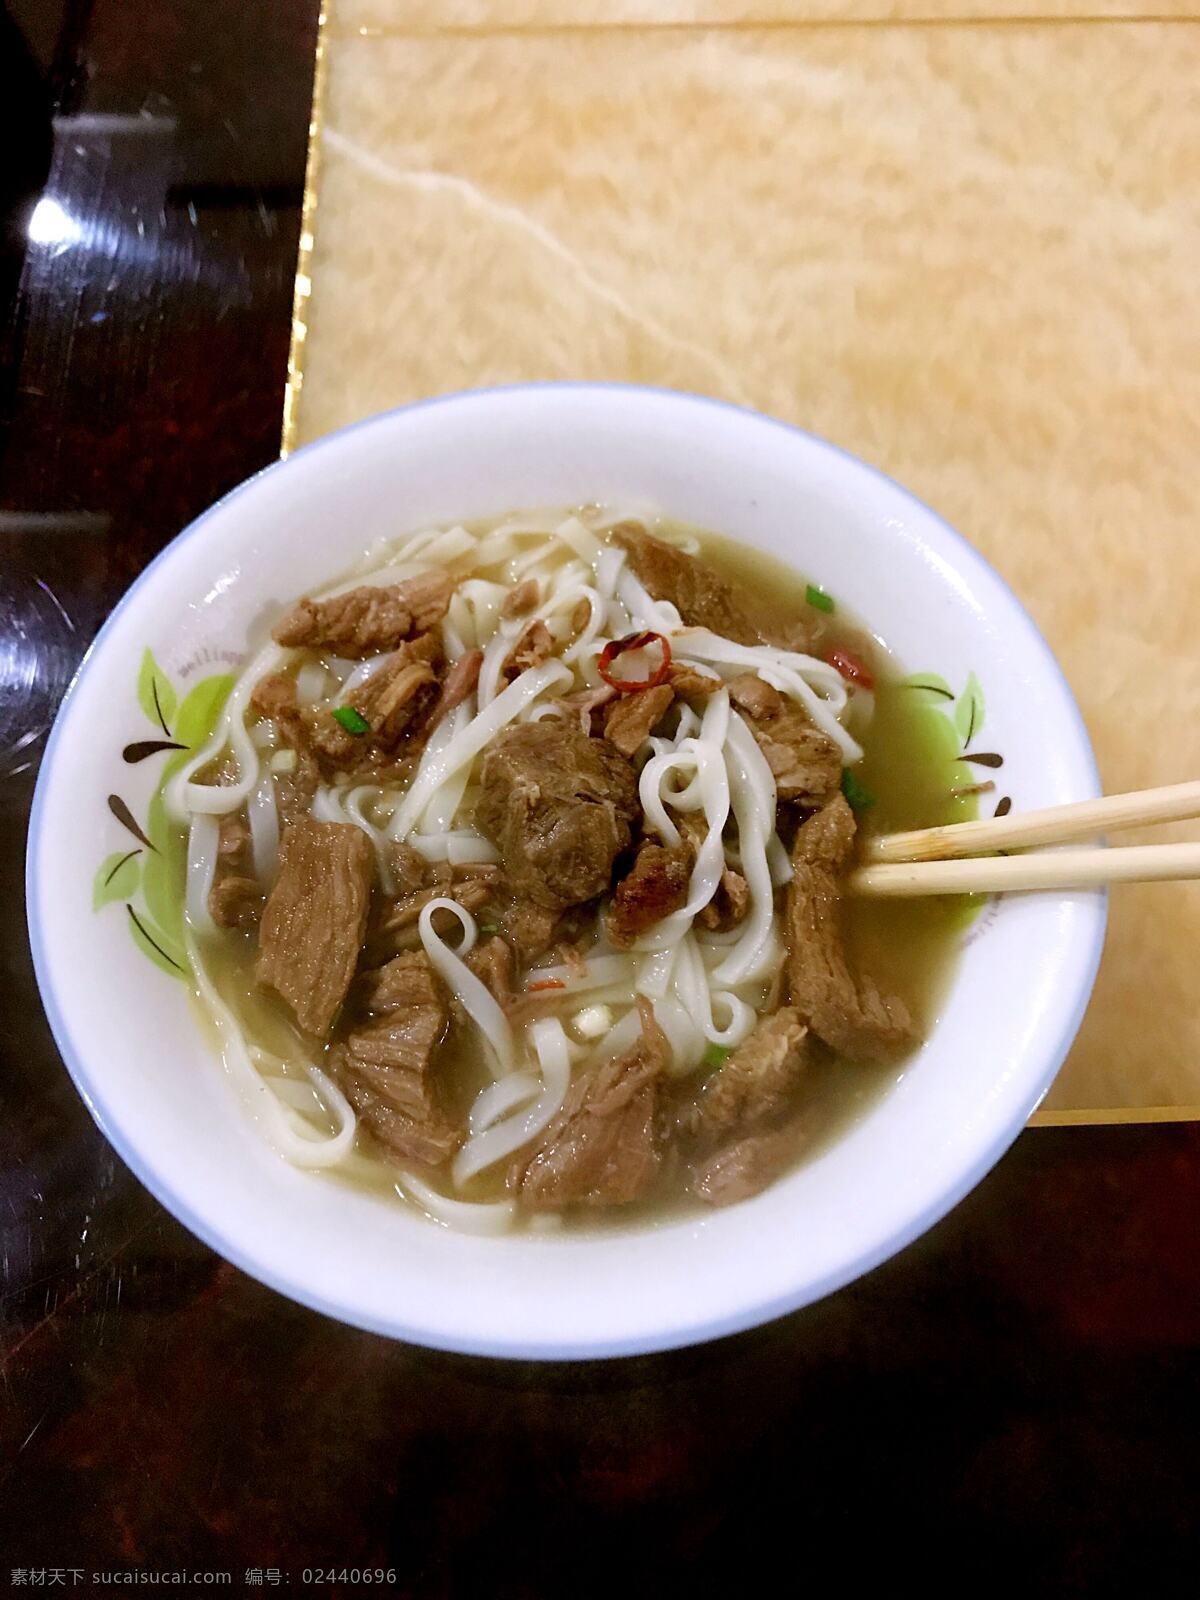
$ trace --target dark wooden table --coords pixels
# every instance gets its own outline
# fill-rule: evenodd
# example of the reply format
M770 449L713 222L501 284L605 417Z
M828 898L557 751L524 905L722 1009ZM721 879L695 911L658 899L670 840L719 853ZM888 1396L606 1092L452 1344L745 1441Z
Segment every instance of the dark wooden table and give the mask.
M0 1227L5 1375L0 1409L0 1580L137 1594L137 1580L99 1586L93 1573L226 1571L233 1591L305 1585L306 1568L395 1568L397 1591L414 1596L753 1595L777 1586L949 1580L958 1594L1016 1582L1024 1593L1195 1593L1200 1439L1200 1126L1030 1131L955 1214L897 1259L826 1302L756 1332L676 1355L559 1368L453 1358L386 1342L297 1308L220 1261L162 1210L115 1158L74 1092L41 1012L26 944L22 887L25 825L45 730L88 640L131 578L193 515L277 453L317 10L316 0L25 0L10 6L0 43L0 116L4 117L0 507ZM310 1586L320 1593L361 1592L350 1578Z

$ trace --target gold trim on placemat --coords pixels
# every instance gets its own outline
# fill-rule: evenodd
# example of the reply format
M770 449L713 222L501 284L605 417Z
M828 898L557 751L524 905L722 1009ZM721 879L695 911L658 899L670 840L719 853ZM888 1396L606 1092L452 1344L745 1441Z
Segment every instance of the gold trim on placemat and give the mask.
M324 0L319 14L301 217L301 225L293 297L293 307L283 411L280 456L285 459L295 447L298 402L303 381L303 358L307 329L307 313L311 284L310 269L313 249L320 139L327 71L327 39L331 0Z

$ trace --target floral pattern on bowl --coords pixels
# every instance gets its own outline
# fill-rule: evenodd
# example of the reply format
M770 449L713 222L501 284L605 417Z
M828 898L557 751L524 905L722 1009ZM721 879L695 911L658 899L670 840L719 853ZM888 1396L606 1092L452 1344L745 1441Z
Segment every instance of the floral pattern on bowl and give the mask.
M168 780L211 735L235 680L231 672L213 674L197 682L181 700L176 688L148 648L144 651L137 680L137 700L146 718L155 730L155 737L134 740L123 747L122 758L130 766L167 754L142 824L119 793L107 795L108 810L135 843L107 854L93 877L93 911L123 901L129 933L139 950L171 977L180 978L191 974L182 936L185 881L185 849L182 831L171 822L166 811L164 793Z

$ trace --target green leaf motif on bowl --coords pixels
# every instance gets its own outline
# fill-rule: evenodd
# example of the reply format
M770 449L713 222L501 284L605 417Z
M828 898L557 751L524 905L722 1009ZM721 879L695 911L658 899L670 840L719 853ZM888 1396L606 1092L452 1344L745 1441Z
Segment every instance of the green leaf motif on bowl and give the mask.
M175 978L188 976L189 966L184 946L184 902L186 871L186 832L168 816L164 791L169 780L210 738L222 714L236 677L228 672L211 675L196 683L182 698L149 647L143 653L135 686L138 704L157 732L183 749L164 744L162 753L167 755L143 822L139 823L119 796L109 796L109 810L131 835L131 848L112 851L100 865L93 880L93 912L120 901L124 904L129 934L137 948L162 971ZM159 753L144 741L125 745L125 759L131 763Z
M955 724L962 742L962 747L965 751L983 725L985 717L985 704L982 689L974 672L969 675L965 688L955 704Z
M140 874L139 858L140 848L127 851L116 851L106 857L98 869L93 884L93 911L113 901L130 899L137 890Z
M175 689L158 664L151 650L147 648L144 652L138 677L137 688L138 701L148 720L167 737L171 735L171 720L174 715L177 699Z

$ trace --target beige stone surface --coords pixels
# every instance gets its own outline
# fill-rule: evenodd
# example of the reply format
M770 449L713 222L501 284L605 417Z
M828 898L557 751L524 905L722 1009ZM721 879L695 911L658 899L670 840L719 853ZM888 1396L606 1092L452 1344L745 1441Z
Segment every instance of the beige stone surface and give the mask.
M300 432L303 439L404 399L468 386L544 377L633 379L719 394L798 422L883 466L962 528L1019 591L1054 646L1083 704L1110 791L1200 775L1200 553L1196 511L1200 432L1199 26L1101 24L666 30L661 28L331 37ZM1194 978L1200 935L1200 885L1118 889L1097 997L1050 1105L1093 1108L1200 1103L1200 1014Z

